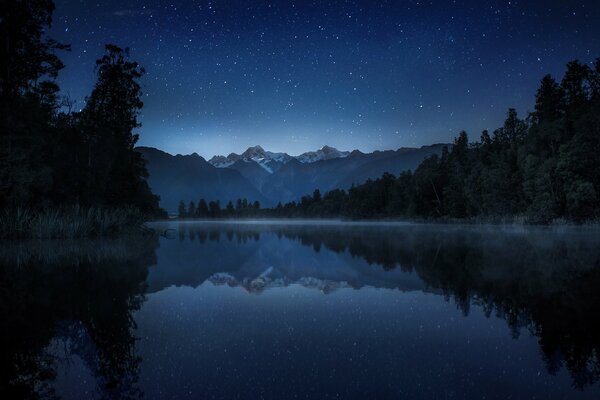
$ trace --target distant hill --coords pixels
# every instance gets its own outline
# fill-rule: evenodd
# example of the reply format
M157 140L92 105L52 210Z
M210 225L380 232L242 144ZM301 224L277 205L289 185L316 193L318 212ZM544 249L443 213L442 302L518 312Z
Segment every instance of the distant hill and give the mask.
M249 180L259 191L261 191L265 182L271 174L268 170L261 166L257 161L251 160L240 159L225 169L232 169L236 170L240 172L242 176Z
M220 200L223 208L227 201L245 197L249 200L253 201L257 200L264 204L269 204L268 200L257 190L255 186L238 171L230 168L216 168L198 154L186 155L172 155L154 148L144 147L138 147L137 149L146 161L149 174L148 182L153 192L161 197L160 206L171 213L175 213L180 200L197 202L202 198L209 200Z
M298 156L291 156L286 153L277 153L266 151L259 145L248 148L243 154L230 153L227 157L219 155L212 157L208 162L217 167L222 168L229 167L239 160L250 161L254 161L271 173L276 172L279 168L293 159L295 159L303 163L309 163L336 158L342 158L347 156L351 153L347 151L342 151L326 145L320 149L315 151L306 152Z
M385 171L397 175L402 171L413 170L426 158L434 154L441 154L443 145L439 144L415 149L400 149L396 151L378 151L366 154L356 150L343 158L336 158L308 163L302 163L294 159L281 168L278 172L269 176L264 185L262 192L266 197L277 201L286 202L297 199L318 189L323 193L336 188L347 189L353 184L363 183L369 178L374 179L380 177Z
M294 157L284 153L275 153L266 151L260 146L250 147L240 155L233 153L228 156L214 156L209 162L197 154L187 155L172 155L153 148L141 147L137 149L148 163L149 183L154 193L161 197L161 206L171 212L175 211L180 200L197 202L201 198L208 200L219 199L223 207L229 199L246 198L252 201L257 200L266 206L272 206L279 202L283 203L297 199L318 189L323 193L336 188L347 189L353 184L363 183L368 179L374 179L387 172L397 175L402 171L413 170L426 158L434 154L441 154L443 143L417 148L401 148L397 150L377 151L370 153L363 153L357 150L350 152L343 152L329 146Z

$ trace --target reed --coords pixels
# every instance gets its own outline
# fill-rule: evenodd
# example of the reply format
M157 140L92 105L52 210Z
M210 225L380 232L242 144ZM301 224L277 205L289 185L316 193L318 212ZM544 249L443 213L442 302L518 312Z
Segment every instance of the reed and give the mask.
M55 209L36 210L17 207L4 209L0 213L0 239L41 238L75 238L109 236L121 233L142 230L146 218L140 211L134 208L119 208L85 207L74 206Z

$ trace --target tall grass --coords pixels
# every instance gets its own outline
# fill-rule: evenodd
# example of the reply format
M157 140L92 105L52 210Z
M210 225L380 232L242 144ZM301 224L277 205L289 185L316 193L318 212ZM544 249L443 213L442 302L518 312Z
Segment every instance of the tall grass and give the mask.
M120 233L142 230L145 219L144 215L135 208L119 208L81 207L75 206L56 209L34 210L16 207L0 210L0 239L39 238L74 238L108 236Z

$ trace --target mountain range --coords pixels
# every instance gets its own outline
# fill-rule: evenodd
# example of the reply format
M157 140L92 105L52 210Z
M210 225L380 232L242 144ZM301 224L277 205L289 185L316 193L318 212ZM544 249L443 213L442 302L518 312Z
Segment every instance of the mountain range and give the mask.
M231 166L240 160L248 162L253 161L270 173L274 173L285 164L294 159L302 163L309 163L336 158L344 158L351 153L347 151L340 151L327 145L318 150L304 153L298 156L291 156L286 153L275 153L265 150L259 145L253 147L249 147L246 151L241 154L231 153L226 157L221 155L213 156L208 162L214 166L220 168L225 168Z
M152 147L138 147L137 149L146 161L149 174L148 182L153 192L161 197L160 205L171 213L175 212L180 200L197 202L201 198L208 200L219 200L223 205L230 200L245 198L251 201L258 201L264 206L273 206L279 202L283 203L298 199L318 189L323 193L337 188L344 189L381 176L385 171L397 175L402 171L413 170L426 158L434 154L440 154L444 144L436 144L417 148L401 148L397 150L377 151L368 154L357 150L351 152L338 150L329 146L325 146L318 150L295 156L267 151L260 146L251 147L240 154L232 153L227 156L214 156L208 161L196 153L189 155L172 155Z

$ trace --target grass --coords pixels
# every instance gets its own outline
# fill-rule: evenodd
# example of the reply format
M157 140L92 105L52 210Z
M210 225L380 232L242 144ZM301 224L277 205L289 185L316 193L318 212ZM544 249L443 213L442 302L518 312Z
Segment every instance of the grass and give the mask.
M144 214L133 208L119 208L81 207L76 206L57 209L34 210L16 207L0 210L0 239L45 238L75 238L108 236L120 233L142 230L145 219Z

